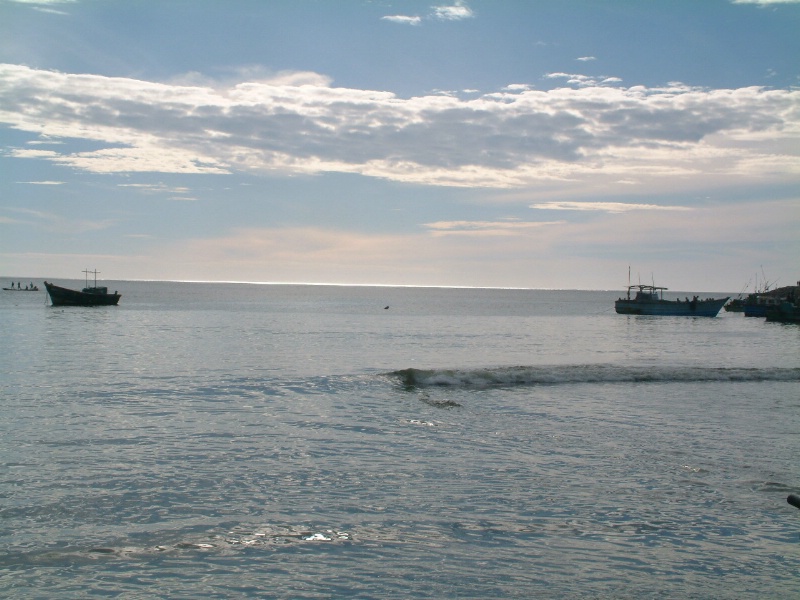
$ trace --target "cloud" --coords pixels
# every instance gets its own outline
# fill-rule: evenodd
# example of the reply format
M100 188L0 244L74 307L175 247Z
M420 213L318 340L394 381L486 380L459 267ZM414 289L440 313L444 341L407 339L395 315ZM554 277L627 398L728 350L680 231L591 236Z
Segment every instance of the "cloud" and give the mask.
M19 4L25 4L31 6L32 9L40 12L59 15L68 15L69 13L50 7L59 5L72 4L78 1L76 0L8 0L8 1Z
M420 25L422 21L421 17L416 16L391 15L387 16L381 17L382 20L386 20L392 22L401 24L414 25Z
M152 184L137 183L131 184L119 184L119 187L123 187L132 188L149 195L158 195L165 196L172 201L196 201L197 197L189 196L190 188L183 186L169 186L160 182Z
M443 21L455 21L462 20L474 17L474 12L468 7L464 1L457 1L451 5L435 6L431 7L431 13L424 19L429 19ZM423 17L418 16L396 15L388 15L380 18L394 23L417 26L422 23Z
M12 157L42 160L93 173L147 172L196 174L261 173L290 174L348 173L424 185L511 188L545 182L580 183L665 181L670 183L727 179L733 176L788 183L800 178L800 90L749 88L710 90L675 84L659 88L621 87L574 74L549 74L550 79L567 78L578 85L541 91L516 82L503 91L463 99L451 94L400 98L390 92L333 87L328 77L313 73L286 73L238 82L189 85L40 70L9 64L0 65L0 122L48 141L91 141L97 150L71 150L70 143L48 149L20 147L6 151Z
M668 206L649 204L626 203L614 202L585 202L563 201L537 203L529 206L533 209L550 210L579 211L598 211L612 213L620 213L632 211L682 211L693 210L689 208L681 206Z
M474 17L473 11L463 2L457 1L455 4L447 6L436 6L432 7L434 17L441 20L461 20Z
M16 183L22 184L41 185L61 185L67 182L59 181L20 181Z
M601 76L589 76L581 74L574 74L562 72L556 72L552 73L549 73L544 76L545 79L565 79L567 84L583 87L591 87L608 83L617 83L622 81L621 79L613 77ZM580 60L584 59L576 59Z
M8 208L7 210L18 214L23 215L23 220L16 220L15 223L25 223L39 229L50 232L65 233L72 235L80 234L107 229L115 225L115 221L111 220L100 220L78 219L63 216L58 214L45 211L23 208Z
M182 186L169 186L163 183L148 184L140 183L135 183L131 184L119 184L119 187L126 187L140 190L146 193L156 193L161 194L165 193L176 194L185 194L189 192L189 188Z
M511 84L503 88L504 91L514 92L518 92L527 91L533 88L528 84Z
M507 220L503 221L442 221L423 224L433 235L464 235L481 237L492 236L502 236L519 235L544 227L564 224L564 221L537 222L526 222L514 220Z
M583 56L585 57L580 57L575 60L579 61L584 62L594 61L597 59L593 56Z

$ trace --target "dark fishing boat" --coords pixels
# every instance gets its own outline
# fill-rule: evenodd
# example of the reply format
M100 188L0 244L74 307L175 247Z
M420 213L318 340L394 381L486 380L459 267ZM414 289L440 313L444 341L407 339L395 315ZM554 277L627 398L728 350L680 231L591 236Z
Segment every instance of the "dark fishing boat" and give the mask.
M773 312L785 302L794 303L800 294L800 282L795 286L786 286L749 295L744 303L743 312L746 317L765 317L769 312Z
M765 316L767 321L790 323L800 323L800 306L796 303L786 301L777 306L769 309L768 309Z
M774 287L775 282L768 282L762 271L762 285L758 286L758 275L756 275L756 290L752 293L748 294L746 298L732 301L725 309L737 312L743 312L745 317L766 317L768 312L775 312L785 302L793 303L800 294L800 282L795 286Z
M79 291L61 287L45 281L44 284L50 297L53 306L94 306L117 305L121 296L118 292L108 293L108 287L98 286L96 278L97 271L91 271L85 270L86 276L86 287ZM88 280L88 273L94 273L94 285L89 287Z
M777 307L783 299L768 292L763 293L749 295L743 305L743 312L745 317L765 317L768 311Z
M629 285L626 298L619 298L615 303L615 309L618 314L667 316L698 316L715 317L729 298L717 299L712 298L706 299L700 299L695 295L692 300L663 300L663 292L668 288L638 284L640 285ZM631 290L637 290L635 296L631 298Z

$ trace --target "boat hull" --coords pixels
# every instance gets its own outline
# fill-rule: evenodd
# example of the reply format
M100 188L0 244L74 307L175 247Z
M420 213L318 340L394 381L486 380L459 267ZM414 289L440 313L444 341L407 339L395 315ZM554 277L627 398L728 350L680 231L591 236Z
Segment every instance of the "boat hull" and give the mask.
M786 302L767 311L765 316L767 321L790 323L800 323L800 308L796 305Z
M696 316L715 317L729 298L720 299L695 300L686 302L664 300L644 301L622 299L615 301L615 309L618 314L664 316Z
M102 306L117 305L121 297L121 294L115 293L111 294L107 293L87 292L74 290L54 285L45 281L44 284L49 295L53 306Z
M761 318L765 317L767 313L768 307L764 305L754 305L750 306L744 306L743 312L745 317L757 317Z
M733 312L740 313L744 311L744 301L740 299L734 299L729 303L724 306L724 310L727 312Z

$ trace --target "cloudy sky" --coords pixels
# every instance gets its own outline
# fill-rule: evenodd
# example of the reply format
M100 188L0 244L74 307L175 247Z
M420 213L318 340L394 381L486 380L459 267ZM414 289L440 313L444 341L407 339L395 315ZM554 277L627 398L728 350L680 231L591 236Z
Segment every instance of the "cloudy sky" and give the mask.
M781 285L800 280L800 0L275 0L126 0L0 0L0 277L83 279L81 270L97 268L107 279L135 279L605 289L623 288L628 276L682 290L738 292L762 276Z

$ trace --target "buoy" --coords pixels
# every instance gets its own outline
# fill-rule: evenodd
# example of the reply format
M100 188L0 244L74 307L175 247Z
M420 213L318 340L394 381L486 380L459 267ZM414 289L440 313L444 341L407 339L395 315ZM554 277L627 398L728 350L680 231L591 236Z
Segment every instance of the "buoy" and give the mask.
M800 496L799 496L795 494L790 494L787 499L787 502L792 505L798 508L800 508Z

